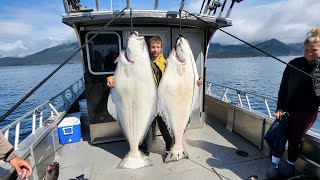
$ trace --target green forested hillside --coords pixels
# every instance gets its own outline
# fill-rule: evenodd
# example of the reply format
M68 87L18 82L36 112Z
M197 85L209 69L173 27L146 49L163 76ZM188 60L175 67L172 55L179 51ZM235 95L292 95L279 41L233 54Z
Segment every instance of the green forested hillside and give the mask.
M8 57L0 58L0 66L5 66L26 65L34 65L55 64L59 64L63 62L79 47L77 43L66 43L68 44L64 44L49 48L34 54L24 57L20 58L16 57ZM72 63L76 63L81 62L80 53L79 53L69 62Z

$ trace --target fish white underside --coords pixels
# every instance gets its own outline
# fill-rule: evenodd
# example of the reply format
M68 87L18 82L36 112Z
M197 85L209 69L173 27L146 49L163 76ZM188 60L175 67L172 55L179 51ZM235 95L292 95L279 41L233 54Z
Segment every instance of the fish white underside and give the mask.
M144 167L152 164L150 160L142 153L138 149L138 147L146 133L156 114L156 86L153 78L152 71L148 57L135 57L138 58L143 58L147 59L143 61L135 59L133 64L127 63L122 63L126 60L119 60L114 76L115 88L112 89L109 96L108 105L108 111L119 123L124 134L130 146L130 150L129 152L119 165L120 168L125 168L134 169ZM123 53L121 53L120 58L124 58Z
M165 72L162 78L158 88L158 102L157 109L160 114L163 118L173 138L175 143L171 149L165 161L167 162L174 161L184 158L187 158L187 154L184 150L182 142L184 132L189 120L189 118L193 110L197 109L199 107L198 96L199 92L199 88L196 83L198 79L198 75L192 52L190 53L190 57L185 64L178 63L175 56L173 52L171 52L167 60L168 64Z

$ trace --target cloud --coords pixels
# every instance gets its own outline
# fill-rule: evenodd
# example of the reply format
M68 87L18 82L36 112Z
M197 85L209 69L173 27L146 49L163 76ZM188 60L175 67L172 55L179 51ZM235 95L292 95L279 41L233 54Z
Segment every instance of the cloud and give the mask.
M0 57L20 57L32 54L38 52L47 48L55 46L63 43L72 41L76 41L76 37L73 29L69 27L61 22L62 19L60 14L63 12L62 9L58 10L52 3L46 3L49 5L43 6L40 4L29 6L26 9L23 5L21 6L7 6L2 9L5 12L10 12L5 18L0 16L0 24L1 28L0 39ZM62 6L61 4L58 5Z
M24 55L25 54L18 53L22 51L27 51L28 49L22 42L21 40L17 40L16 42L12 43L0 43L0 53L2 57L5 57L9 55L16 56L20 57Z
M22 22L16 22L4 21L0 21L1 32L1 36L5 37L8 36L20 36L20 37L28 35L31 32L32 28L31 26Z
M64 43L73 42L73 40L63 39L59 39L52 37L48 37L43 39L28 41L18 40L14 42L6 43L0 43L0 57L23 57L38 52L47 48L53 47Z
M266 3L266 1L260 1L260 0L250 4L245 1L235 5L230 17L233 23L233 26L225 28L224 30L248 42L263 41L275 38L286 43L290 43L303 42L306 37L307 32L313 27L320 26L319 16L320 17L320 0L310 0L270 1L262 6L261 2ZM212 41L224 44L239 44L240 42L219 31L218 30ZM195 10L200 7L199 3L203 0L197 0L194 4L190 4L189 8ZM260 2L260 5L257 3Z
M302 42L305 40L307 32L313 27L319 27L320 23L319 19L320 15L320 0L289 0L291 1L283 0L278 1L276 0L263 1L257 0L255 1L244 1L240 3L235 3L230 17L233 23L232 27L227 27L222 29L248 42L264 41L275 38L286 43L291 43ZM240 44L241 42L227 35L218 30L212 39L215 42L225 44ZM197 0L190 2L186 5L186 9L192 12L199 12L202 4L203 0ZM231 4L227 4L224 10L223 17L224 17L230 5Z

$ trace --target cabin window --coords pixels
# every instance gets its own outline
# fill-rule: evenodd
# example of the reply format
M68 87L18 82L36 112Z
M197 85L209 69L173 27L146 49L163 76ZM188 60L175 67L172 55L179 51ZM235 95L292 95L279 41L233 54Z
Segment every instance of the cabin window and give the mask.
M88 43L87 48L87 54L88 66L89 72L95 75L112 74L114 73L116 66L114 62L115 59L119 56L121 44L120 46L120 37L118 33L114 32L110 32L106 33L102 33L95 37L92 41ZM89 32L86 37L86 41L87 41L96 34L94 33L96 32Z

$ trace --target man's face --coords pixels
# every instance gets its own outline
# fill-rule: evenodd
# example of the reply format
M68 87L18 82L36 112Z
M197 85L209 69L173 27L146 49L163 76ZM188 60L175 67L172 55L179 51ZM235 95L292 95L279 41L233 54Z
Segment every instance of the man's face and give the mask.
M162 44L159 42L152 41L150 44L149 51L150 55L153 60L157 58L161 52L162 48Z
M308 61L312 61L316 59L319 59L320 57L320 43L306 43L304 46L304 56Z

